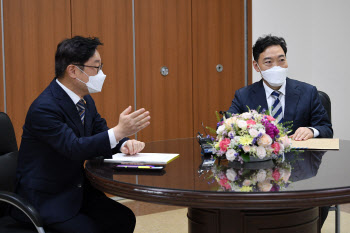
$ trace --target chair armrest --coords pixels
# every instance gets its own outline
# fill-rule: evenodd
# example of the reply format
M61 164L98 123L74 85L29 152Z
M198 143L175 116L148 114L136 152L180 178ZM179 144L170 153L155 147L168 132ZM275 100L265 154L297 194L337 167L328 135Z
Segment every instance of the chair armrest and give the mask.
M21 197L15 193L0 191L0 202L2 201L14 206L21 210L24 214L26 214L33 223L39 232L45 232L43 231L39 231L38 227L42 229L43 225L42 220L39 214L36 210L31 204Z

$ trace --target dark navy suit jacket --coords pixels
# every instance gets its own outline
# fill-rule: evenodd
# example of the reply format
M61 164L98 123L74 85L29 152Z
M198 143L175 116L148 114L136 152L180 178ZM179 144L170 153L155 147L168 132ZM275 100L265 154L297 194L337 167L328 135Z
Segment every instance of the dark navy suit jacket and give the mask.
M317 129L320 133L318 137L325 138L333 138L333 131L332 126L326 111L321 102L316 87L306 83L287 78L286 83L285 110L284 108L284 121L293 121L293 130L292 134L300 127L312 127ZM233 113L242 113L248 111L247 105L251 109L257 109L260 105L262 109L268 109L265 91L263 84L263 80L260 81L236 91L235 96L229 109L228 112Z
M85 122L84 126L80 119L77 108L71 99L61 87L57 83L55 78L51 83L31 105L27 114L23 130L22 140L19 152L17 175L18 182L17 187L17 192L32 204L39 212L45 224L64 221L69 219L77 214L81 207L83 198L83 191L88 187L92 188L85 176L83 164L85 160L91 159L100 156L107 158L111 158L112 154L116 153L120 150L120 146L127 138L123 139L112 151L108 135L106 122L99 114L96 109L94 101L90 95L84 97L86 103ZM21 215L16 217L21 219Z

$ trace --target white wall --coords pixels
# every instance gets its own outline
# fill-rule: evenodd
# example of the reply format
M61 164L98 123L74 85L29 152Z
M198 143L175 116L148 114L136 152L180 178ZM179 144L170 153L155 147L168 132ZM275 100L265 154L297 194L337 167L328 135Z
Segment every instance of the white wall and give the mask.
M346 0L335 0L333 1L325 0L252 0L253 25L252 32L253 45L260 35L271 34L284 37L287 43L287 58L289 65L289 77L315 85L318 89L324 91L330 96L332 103L332 120L335 137L350 140L350 127L348 121L350 114L350 83L350 16L349 12L350 6L350 1ZM260 75L253 69L253 82L260 80Z

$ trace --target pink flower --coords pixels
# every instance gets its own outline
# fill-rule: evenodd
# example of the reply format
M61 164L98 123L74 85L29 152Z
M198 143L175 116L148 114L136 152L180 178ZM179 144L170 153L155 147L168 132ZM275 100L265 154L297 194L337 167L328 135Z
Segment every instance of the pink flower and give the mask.
M230 139L226 138L222 140L222 142L221 140L219 145L221 150L221 151L225 152L227 151L227 147L228 147L230 143Z
M228 179L226 178L222 178L224 179L220 179L219 183L221 183L219 184L227 190L231 189L231 185L228 183Z
M280 150L280 144L278 142L274 142L271 146L273 149L274 147L274 149L273 153L278 154Z
M254 125L257 123L253 120L247 120L247 122L248 126L246 127L251 128L253 124Z
M278 169L274 170L274 171L272 175L272 176L276 182L277 181L278 181L280 177L280 173Z
M265 115L263 116L267 118L266 119L270 121L271 123L271 121L275 121L275 117L274 119L273 117L269 115Z
M285 136L281 138L283 144L285 148L288 148L291 144L291 139L287 136Z

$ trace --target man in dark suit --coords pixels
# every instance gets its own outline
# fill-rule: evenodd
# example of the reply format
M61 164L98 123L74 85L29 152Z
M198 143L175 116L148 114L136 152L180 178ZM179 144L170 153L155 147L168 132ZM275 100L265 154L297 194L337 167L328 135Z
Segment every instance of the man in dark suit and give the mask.
M229 109L228 112L233 113L242 113L248 111L248 107L251 109L257 109L260 105L262 109L269 110L271 116L275 117L278 123L292 121L293 125L291 135L294 140L306 140L314 137L325 138L333 138L333 132L332 126L326 111L321 102L316 87L306 83L287 78L288 65L286 56L287 50L286 42L283 38L269 35L258 39L253 47L253 58L254 56L253 66L256 71L261 73L262 80L240 89L235 92L235 96ZM328 214L329 207L323 207L321 210L321 225L324 222Z
M31 105L27 114L24 126L18 161L17 176L18 183L17 192L32 204L39 212L46 226L59 232L70 233L133 232L135 224L135 217L132 211L126 207L106 197L104 193L94 188L87 179L84 172L84 161L98 157L110 158L115 153L120 152L132 154L139 153L144 147L144 143L134 140L129 140L125 137L132 135L150 124L149 112L142 109L131 113L130 106L121 113L118 125L110 129L106 126L106 122L97 112L94 101L89 94L101 91L105 76L102 71L102 63L97 47L102 44L98 38L86 38L78 36L62 41L57 47L55 58L55 67L56 77ZM24 217L13 210L12 216L26 222Z
M248 111L247 105L251 109L256 109L261 105L261 109L270 110L271 115L275 117L279 122L284 122L293 121L292 138L295 140L306 140L313 137L328 138L333 138L333 131L331 123L318 95L316 87L306 83L287 78L288 65L286 56L287 50L286 42L283 38L269 35L264 37L259 38L253 47L253 55L254 59L253 64L255 70L261 73L262 79L259 81L236 91L234 98L228 112L235 113L240 113Z

